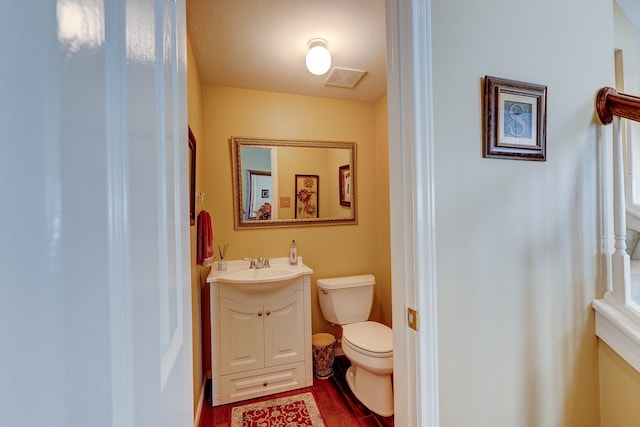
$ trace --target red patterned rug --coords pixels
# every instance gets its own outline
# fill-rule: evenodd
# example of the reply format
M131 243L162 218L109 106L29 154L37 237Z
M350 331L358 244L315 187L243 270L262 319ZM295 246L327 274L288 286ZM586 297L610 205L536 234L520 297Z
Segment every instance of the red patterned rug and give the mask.
M233 407L231 411L231 427L325 427L323 420L313 395L310 391L305 393L279 398Z

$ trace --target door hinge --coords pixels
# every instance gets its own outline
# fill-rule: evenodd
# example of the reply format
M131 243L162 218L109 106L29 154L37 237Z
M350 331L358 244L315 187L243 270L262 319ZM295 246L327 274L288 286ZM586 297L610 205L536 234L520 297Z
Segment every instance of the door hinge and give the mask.
M412 329L417 331L419 328L419 317L418 313L415 309L411 308L407 308L407 318L408 326Z

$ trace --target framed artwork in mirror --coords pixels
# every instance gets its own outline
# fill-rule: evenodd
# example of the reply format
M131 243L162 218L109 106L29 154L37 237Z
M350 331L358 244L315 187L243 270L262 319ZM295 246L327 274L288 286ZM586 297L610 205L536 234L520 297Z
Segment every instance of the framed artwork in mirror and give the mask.
M190 225L195 227L195 201L196 197L195 193L196 161L196 140L189 126L188 131L189 163L189 196L190 218Z
M348 164L339 167L339 202L341 206L345 206L349 207L351 204L351 172Z
M484 157L523 160L546 161L546 101L547 87L542 85L522 82L489 76L485 76L484 87Z
M319 175L301 175L295 174L295 193L296 191L295 215L296 219L317 219L319 216L319 208L318 204L319 194Z

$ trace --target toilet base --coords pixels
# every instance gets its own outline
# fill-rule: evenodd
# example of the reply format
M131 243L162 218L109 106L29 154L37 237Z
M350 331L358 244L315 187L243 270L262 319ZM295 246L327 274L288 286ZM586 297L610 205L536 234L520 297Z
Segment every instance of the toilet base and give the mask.
M380 416L387 417L394 414L393 395L392 382L390 374L382 375L377 375L357 366L352 362L346 373L346 380L351 390L358 400L370 410Z

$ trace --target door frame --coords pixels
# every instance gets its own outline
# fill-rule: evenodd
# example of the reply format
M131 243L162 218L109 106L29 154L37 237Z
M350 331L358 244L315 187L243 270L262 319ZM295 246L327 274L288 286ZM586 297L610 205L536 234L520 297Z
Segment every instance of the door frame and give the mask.
M435 427L439 425L438 357L437 332L435 226L434 181L434 150L432 108L431 0L387 0L386 4L389 143L390 206L394 207L390 213L392 272L393 325L395 421L397 425ZM407 311L410 307L415 309L419 315L418 330L414 331L407 326Z

